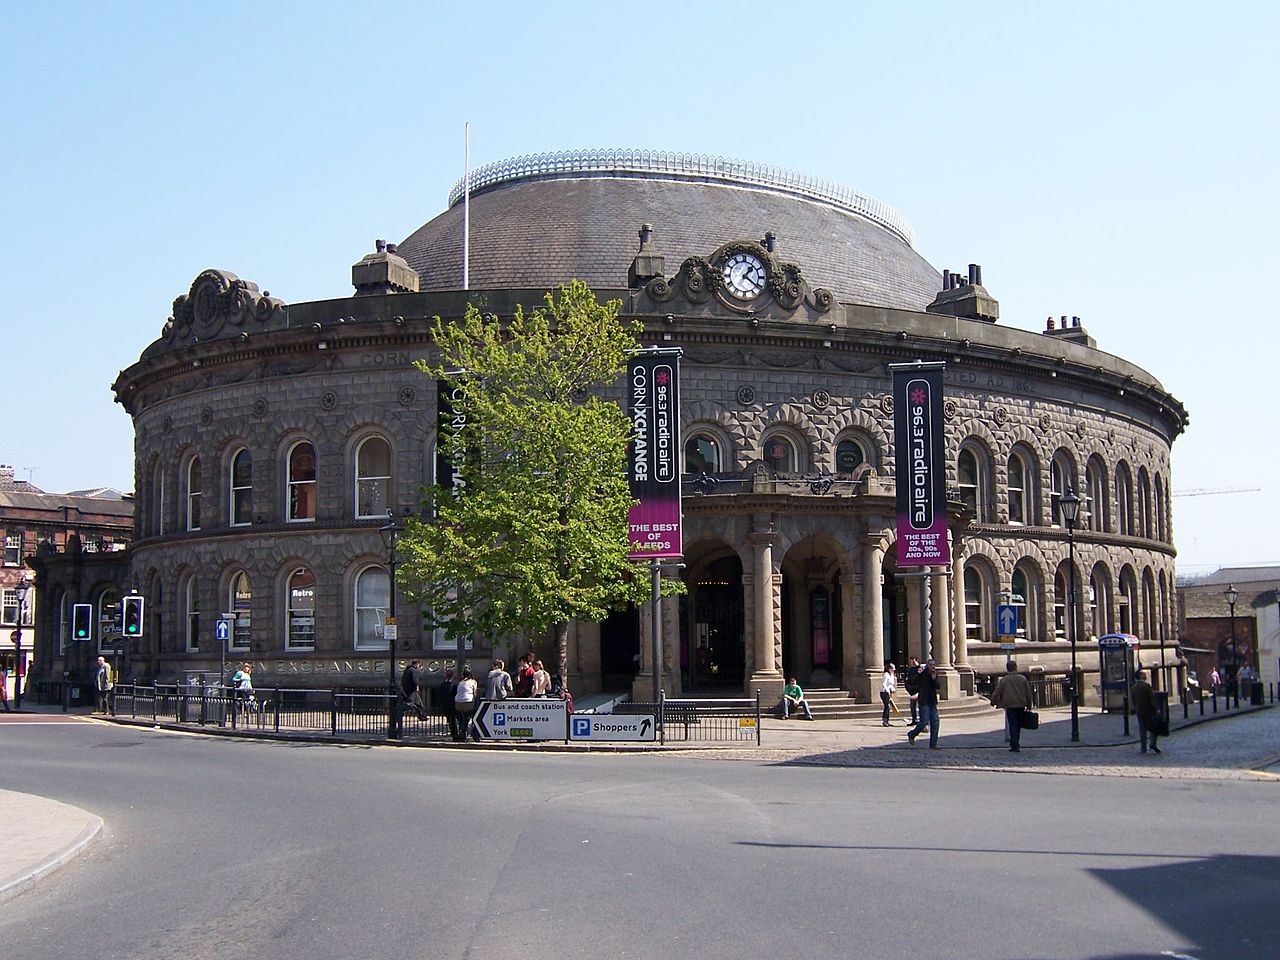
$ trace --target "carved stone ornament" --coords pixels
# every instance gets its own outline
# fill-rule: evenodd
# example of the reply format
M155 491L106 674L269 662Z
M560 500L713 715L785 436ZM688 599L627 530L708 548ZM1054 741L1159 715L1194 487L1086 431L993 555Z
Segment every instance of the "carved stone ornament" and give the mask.
M327 411L335 408L337 404L338 400L337 394L333 391L325 391L321 396L319 401L321 408Z
M744 385L738 388L736 395L737 402L742 406L749 406L755 402L755 391L753 387Z
M954 420L957 414L957 404L952 400L944 400L943 407L943 415L945 420L949 421Z
M812 290L804 279L799 266L777 260L760 244L749 241L736 241L721 246L707 258L695 256L686 258L673 278L656 277L645 286L646 294L656 303L666 303L679 295L691 303L702 304L714 298L723 306L740 313L751 313L772 301L787 310L794 311L807 301L819 313L829 312L834 305L834 294L824 289ZM732 292L726 284L722 270L725 262L738 254L745 254L759 261L767 272L767 283L758 297L747 299Z
M284 301L261 294L256 284L240 279L230 272L211 269L198 274L188 293L174 299L172 316L166 323L162 336L172 344L183 344L193 339L205 341L235 334L248 327L265 325L277 320L283 323Z
M172 417L167 415L163 418L162 425L162 433L169 433L172 429Z
M888 416L893 414L894 404L892 395L885 395L880 399L879 403L882 413Z
M255 399L252 405L252 412L255 417L261 418L266 414L268 407L268 403L265 397L260 397Z
M200 422L206 426L212 423L214 417L214 413L211 407L206 406L201 409L200 416Z
M814 406L819 409L823 409L830 405L831 401L831 395L827 390L821 389L816 389L811 395L811 401Z
M1008 421L1008 411L1002 406L996 407L993 413L993 421L998 426L1002 426Z
M404 406L410 406L416 401L416 390L410 386L405 386L400 390L398 399L400 404Z
M1084 439L1087 431L1086 425L1082 422L1078 422L1075 428L1075 432L1078 439Z
M1038 419L1039 427L1042 432L1046 432L1049 430L1051 423L1051 416L1047 413L1042 413Z

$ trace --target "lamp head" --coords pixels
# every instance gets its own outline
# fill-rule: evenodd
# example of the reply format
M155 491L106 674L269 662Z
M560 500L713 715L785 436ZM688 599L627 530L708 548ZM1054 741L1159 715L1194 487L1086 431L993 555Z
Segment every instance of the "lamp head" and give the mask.
M1224 593L1224 597L1225 597L1229 606L1234 607L1239 597L1239 591L1234 586L1234 584L1230 584L1228 588Z
M1058 500L1065 524L1069 530L1073 529L1078 519L1082 500L1076 493L1074 489L1069 488Z

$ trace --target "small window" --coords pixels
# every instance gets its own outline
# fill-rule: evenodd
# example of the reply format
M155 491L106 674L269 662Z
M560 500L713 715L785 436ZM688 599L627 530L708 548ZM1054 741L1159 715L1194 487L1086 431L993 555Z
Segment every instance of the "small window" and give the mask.
M288 583L287 628L287 647L291 650L315 650L315 627L316 585L314 576L308 568L298 568L291 576Z
M240 449L232 459L230 474L230 524L237 526L250 524L252 520L252 457L247 449Z
M316 473L316 459L313 445L308 442L299 442L290 449L288 464L288 521L310 521L315 519L317 490Z
M685 474L704 474L713 475L721 471L721 461L719 444L713 436L704 433L691 436L685 444Z
M389 508L391 473L391 451L387 440L375 436L366 439L360 443L356 455L356 514L357 518L386 517Z
M794 443L787 437L780 434L775 434L765 439L764 445L764 454L763 459L773 473L791 473L796 471L797 458Z
M966 640L970 642L984 642L988 639L984 614L985 608L985 587L983 575L976 566L966 565L964 571L964 603Z
M846 437L838 443L836 451L836 472L840 474L852 474L859 467L868 461L865 450L860 442L852 438Z
M1018 625L1015 638L1025 640L1030 638L1029 622L1028 615L1032 608L1029 581L1023 569L1015 569L1011 583L1012 590L1009 603L1016 609Z
M186 652L197 652L199 648L200 630L200 606L197 577L192 576L186 582L184 599L186 632Z
M202 490L201 461L199 457L194 457L188 465L187 478L187 531L198 531L201 527L201 504Z
M390 578L387 570L380 567L369 567L362 571L356 579L355 590L355 644L357 649L387 649L387 642L384 636L384 623L389 609L390 591Z
M959 454L957 465L957 486L959 490L959 496L969 513L980 521L982 518L979 512L980 496L980 477L978 459L973 449L962 449Z
M1030 515L1027 485L1027 466L1022 456L1015 452L1010 458L1008 465L1008 498L1009 520L1010 524L1026 524Z
M4 553L4 566L18 566L22 563L23 533L9 533L5 536Z
M6 626L16 625L18 616L17 590L6 588L0 594L0 623Z
M1087 511L1086 528L1094 532L1105 532L1106 528L1108 496L1106 478L1101 464L1092 460L1086 465Z

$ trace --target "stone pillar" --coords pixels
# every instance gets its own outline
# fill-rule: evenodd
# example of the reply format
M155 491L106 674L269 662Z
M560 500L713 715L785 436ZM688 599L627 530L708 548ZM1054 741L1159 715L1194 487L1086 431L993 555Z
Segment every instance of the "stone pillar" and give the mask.
M953 639L951 624L950 580L948 568L936 568L935 573L948 572L946 576L940 575L931 577L932 602L931 609L934 643L934 653L941 685L941 696L945 699L954 699L961 695L960 677L952 663Z
M963 569L963 543L956 544L953 540L951 571L951 592L953 616L952 620L953 662L960 680L961 690L970 694L974 692L973 672L967 658L967 622L965 608Z
M869 535L863 538L862 610L863 676L867 691L878 690L884 661L883 640L882 578L885 546L881 535Z
M857 574L844 574L838 580L841 599L842 622L841 626L842 640L841 660L842 664L842 685L856 702L871 702L872 689L868 684L864 646L861 634L857 632L862 620L855 608L855 599L858 594L858 588L865 578Z
M776 613L780 608L780 578L775 579L772 547L777 537L771 521L760 525L749 537L753 550L753 567L754 595L752 605L754 612L754 634L752 646L755 658L755 668L749 678L748 694L760 689L763 704L771 704L780 699L784 681L778 668L775 655L776 637Z

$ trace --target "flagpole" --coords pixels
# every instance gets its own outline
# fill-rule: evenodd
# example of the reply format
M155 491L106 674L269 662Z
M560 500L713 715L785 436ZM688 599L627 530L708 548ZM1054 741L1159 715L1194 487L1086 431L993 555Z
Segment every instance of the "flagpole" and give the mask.
M465 141L464 154L463 241L463 269L462 286L463 290L469 290L469 200L470 188L469 165L469 122L465 122L464 127L464 137Z

